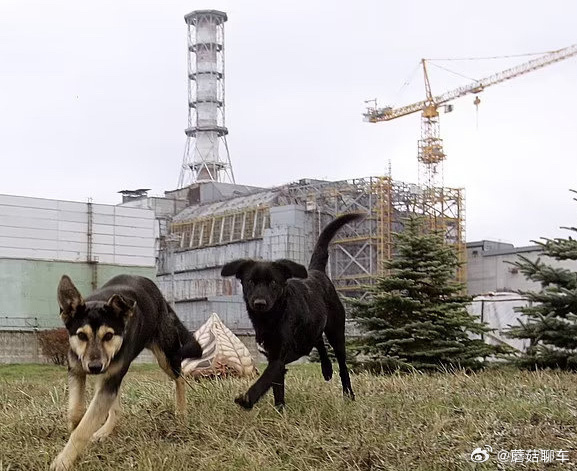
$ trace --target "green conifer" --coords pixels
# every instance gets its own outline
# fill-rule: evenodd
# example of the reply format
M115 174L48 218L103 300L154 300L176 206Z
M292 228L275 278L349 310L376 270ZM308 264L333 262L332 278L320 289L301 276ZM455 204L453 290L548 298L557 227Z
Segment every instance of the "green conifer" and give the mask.
M444 243L442 233L425 233L423 219L414 217L408 220L402 233L396 234L396 255L387 265L388 275L380 277L371 289L371 295L365 301L353 301L352 316L363 334L354 344L361 358L366 358L366 364L373 369L389 371L399 369L437 370L455 367L476 369L483 366L485 358L500 352L502 348L487 344L482 339L482 334L491 330L466 310L471 298L465 294L464 285L456 281L456 272L460 263L453 247Z

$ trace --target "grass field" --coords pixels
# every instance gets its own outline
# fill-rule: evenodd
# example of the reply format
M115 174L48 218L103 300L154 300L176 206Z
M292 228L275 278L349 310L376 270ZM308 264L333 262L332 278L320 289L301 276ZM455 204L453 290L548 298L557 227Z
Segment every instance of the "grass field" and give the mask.
M372 470L569 469L577 468L577 378L572 374L549 372L528 373L511 370L493 370L477 374L399 375L375 377L360 373L351 377L358 400L346 403L341 396L338 376L328 384L323 381L318 364L292 366L287 376L287 409L283 414L275 411L270 393L249 413L233 404L233 397L247 387L248 380L225 380L193 382L188 390L189 416L182 421L173 416L173 385L155 365L132 366L123 386L123 413L114 434L103 443L90 446L79 462L78 470L220 470ZM0 470L45 470L67 440L66 419L66 370L60 367L23 365L19 366L0 366ZM570 462L499 464L494 453L486 463L471 463L470 456L472 449L489 445L495 450L561 449L567 451Z

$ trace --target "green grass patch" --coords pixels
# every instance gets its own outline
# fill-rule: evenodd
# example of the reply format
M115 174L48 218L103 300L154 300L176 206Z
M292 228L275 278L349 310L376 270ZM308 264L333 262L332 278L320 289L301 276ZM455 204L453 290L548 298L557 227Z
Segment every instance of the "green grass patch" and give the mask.
M91 445L81 459L77 468L82 471L133 469L142 470L351 470L408 470L571 469L577 462L573 444L577 442L577 382L574 374L557 372L521 372L513 369L489 370L471 375L460 372L443 374L404 374L376 377L363 373L351 376L357 399L354 403L343 399L337 372L331 382L324 383L318 363L288 367L286 396L288 408L281 414L274 408L270 393L248 413L233 403L233 398L248 387L251 381L234 379L191 381L187 391L189 415L185 420L177 419L173 413L173 384L155 365L133 365L122 387L123 412L113 435L103 443ZM66 418L66 368L51 366L0 366L0 470L45 470L67 441ZM495 450L538 449L570 450L570 463L511 465L499 468L495 456L485 463L474 464L469 460L472 449L489 445Z

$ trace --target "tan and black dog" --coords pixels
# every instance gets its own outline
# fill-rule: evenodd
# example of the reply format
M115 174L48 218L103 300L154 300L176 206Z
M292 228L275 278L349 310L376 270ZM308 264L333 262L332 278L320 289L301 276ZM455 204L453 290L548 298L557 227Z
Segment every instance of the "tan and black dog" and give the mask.
M151 349L163 370L176 382L176 412L183 415L186 411L185 383L181 375L181 361L185 358L199 358L202 354L202 349L192 334L182 324L153 281L143 277L124 275L116 276L84 300L69 277L63 275L58 287L58 299L62 318L69 335L69 427L72 433L65 447L52 463L51 470L69 470L91 440L95 441L107 437L113 430L119 410L119 390L121 383L133 360L146 348ZM94 396L87 410L85 410L85 388L87 375L97 375L97 383Z
M312 255L308 270L300 264L284 259L273 261L257 261L249 259L239 259L226 264L221 271L222 276L235 276L241 280L246 308L256 334L256 339L268 361L268 365L256 382L246 392L235 399L236 403L249 410L272 387L276 407L282 407L285 402L284 395L285 365L309 354L314 346L318 349L323 376L328 381L332 376L332 365L323 342L323 331L334 350L339 366L339 371L344 394L354 400L354 396L345 359L345 310L333 285L325 272L328 259L328 245L340 228L350 222L363 218L362 214L352 213L343 215L327 225L320 235Z

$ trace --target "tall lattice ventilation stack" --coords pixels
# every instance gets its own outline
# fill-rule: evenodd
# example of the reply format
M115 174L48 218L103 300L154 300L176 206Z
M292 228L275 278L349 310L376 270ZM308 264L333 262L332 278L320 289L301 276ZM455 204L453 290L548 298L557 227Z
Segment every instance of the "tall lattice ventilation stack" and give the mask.
M188 126L185 131L187 137L182 166L178 184L179 189L192 183L212 181L235 183L226 138L228 131L225 125L224 68L224 24L227 20L226 13L214 10L197 10L186 15L188 46Z

